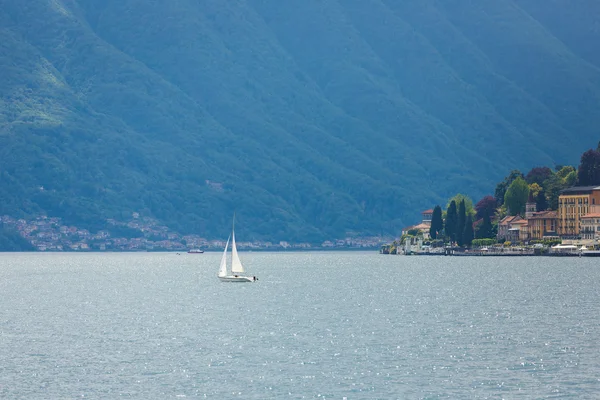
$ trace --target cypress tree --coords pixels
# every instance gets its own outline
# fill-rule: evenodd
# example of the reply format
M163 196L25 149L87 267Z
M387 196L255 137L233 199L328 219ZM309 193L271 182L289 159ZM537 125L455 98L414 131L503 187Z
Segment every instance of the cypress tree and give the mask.
M456 240L456 229L458 221L458 217L456 203L453 199L448 207L446 219L445 224L445 234L449 237L452 242Z
M441 208L438 204L434 208L432 218L430 230L430 236L432 239L436 239L438 235L442 230L443 228L443 224Z
M466 211L464 199L459 203L457 225L456 232L456 240L459 246L461 246L464 244L463 237L463 233L465 228L466 220Z
M481 239L488 238L493 238L493 228L489 214L489 213L485 212L483 216L483 221L477 231L477 238Z
M466 219L463 234L463 239L462 237L463 244L470 247L474 238L473 223L471 215L468 215Z

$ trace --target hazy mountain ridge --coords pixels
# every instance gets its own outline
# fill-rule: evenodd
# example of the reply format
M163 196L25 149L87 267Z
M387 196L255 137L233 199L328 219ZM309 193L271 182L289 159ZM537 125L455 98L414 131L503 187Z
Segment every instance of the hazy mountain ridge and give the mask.
M561 25L541 1L449 2L429 0L418 4L388 0L305 1L294 5L270 0L207 1L175 0L167 3L136 1L29 1L3 0L0 23L0 69L3 73L0 112L2 213L42 212L98 225L105 217L139 211L154 215L177 230L222 236L235 208L248 235L265 238L300 239L343 235L347 231L370 233L391 232L412 221L402 219L458 191L477 196L490 192L492 186L508 169L576 162L583 149L596 142L600 117L593 112L600 104L600 72L596 56L584 42L600 37L590 25L600 13L597 4L565 10L553 2L570 19Z

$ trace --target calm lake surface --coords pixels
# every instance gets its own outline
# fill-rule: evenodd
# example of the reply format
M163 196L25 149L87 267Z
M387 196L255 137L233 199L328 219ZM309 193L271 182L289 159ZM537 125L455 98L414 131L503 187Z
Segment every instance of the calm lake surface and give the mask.
M0 254L0 398L15 399L137 398L142 399L196 398L283 399L419 399L554 398L591 399L600 397L600 259L533 257L413 257L380 255L375 252L239 253L248 272L260 281L246 284L221 283L216 276L221 254L132 253Z

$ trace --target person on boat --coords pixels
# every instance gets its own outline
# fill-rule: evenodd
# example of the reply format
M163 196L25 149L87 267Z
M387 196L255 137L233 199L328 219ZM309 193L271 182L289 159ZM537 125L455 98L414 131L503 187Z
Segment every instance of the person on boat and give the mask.
M237 276L239 275L234 275L235 278L239 277Z
M255 276L253 276L253 281L257 281L259 279Z

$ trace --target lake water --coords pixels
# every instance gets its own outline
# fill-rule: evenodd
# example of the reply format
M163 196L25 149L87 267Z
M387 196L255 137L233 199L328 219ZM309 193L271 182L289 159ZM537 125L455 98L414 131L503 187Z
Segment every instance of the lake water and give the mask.
M13 399L168 399L172 398L255 399L493 399L600 398L600 259L532 257L413 257L380 255L375 252L254 253L240 253L248 272L259 277L259 282L244 284L221 283L216 277L220 254L130 253L0 254L0 398Z

